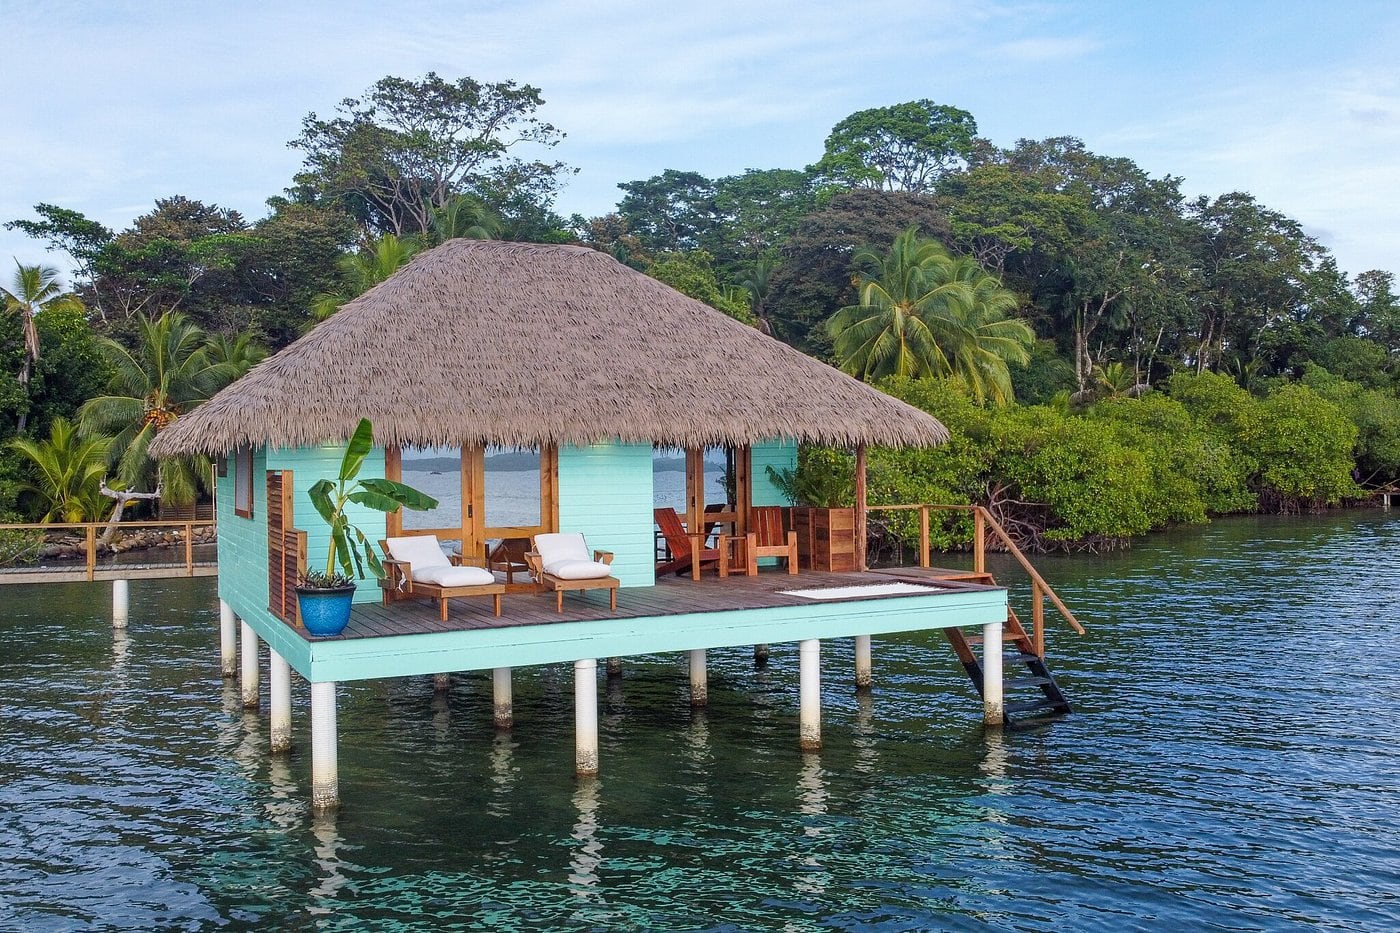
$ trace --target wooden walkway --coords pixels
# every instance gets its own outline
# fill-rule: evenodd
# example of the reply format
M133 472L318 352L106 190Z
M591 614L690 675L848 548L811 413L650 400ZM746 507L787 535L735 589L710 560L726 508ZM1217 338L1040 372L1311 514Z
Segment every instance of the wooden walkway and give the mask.
M108 581L120 579L156 579L217 576L218 568L217 561L196 561L191 567L183 563L141 563L96 565L90 578L85 565L70 565L0 568L0 584L64 583L94 581Z
M625 588L619 591L617 613L609 612L606 593L565 594L563 612L556 612L554 593L508 592L503 599L501 617L494 616L490 597L450 599L448 621L440 621L436 600L397 602L386 608L377 603L356 603L349 626L341 636L317 639L298 627L293 630L310 642L320 642L572 622L664 616L792 606L814 607L826 603L842 603L909 596L909 592L880 595L862 594L836 599L813 599L790 595L783 591L887 584L898 582L913 583L949 593L993 589L987 586L949 580L937 569L899 568L861 573L765 572L755 576L705 577L697 582L686 577L668 577L651 587Z

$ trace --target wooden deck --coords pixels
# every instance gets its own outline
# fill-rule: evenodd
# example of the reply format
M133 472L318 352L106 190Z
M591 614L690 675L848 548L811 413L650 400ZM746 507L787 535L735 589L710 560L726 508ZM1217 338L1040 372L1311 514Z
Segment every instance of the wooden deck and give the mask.
M994 588L945 579L946 570L895 567L889 570L849 573L805 572L794 576L780 571L763 572L755 576L705 577L696 582L687 577L667 577L652 587L625 588L619 591L617 613L609 612L606 593L565 594L563 612L556 612L553 593L508 592L503 599L501 617L494 616L490 597L449 599L449 619L441 622L436 600L397 602L386 608L377 603L355 604L349 626L342 635L326 638L312 637L299 627L294 630L310 643L321 643L381 637L494 629L586 621L603 621L795 606L811 607L894 598L911 594L864 595L818 600L790 595L783 591L873 585L897 582L913 583L951 593Z

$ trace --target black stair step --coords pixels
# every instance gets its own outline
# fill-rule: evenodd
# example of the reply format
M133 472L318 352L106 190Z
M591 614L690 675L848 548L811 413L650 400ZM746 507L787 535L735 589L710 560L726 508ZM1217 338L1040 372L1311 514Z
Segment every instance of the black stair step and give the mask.
M1043 677L1034 676L1018 678L1007 679L1002 682L1005 689L1013 688L1038 686L1054 684L1054 680L1049 677Z
M1017 714L1042 710L1061 709L1068 712L1070 707L1067 702L1046 697L1042 697L1038 699L1005 704L1004 709L1005 714Z

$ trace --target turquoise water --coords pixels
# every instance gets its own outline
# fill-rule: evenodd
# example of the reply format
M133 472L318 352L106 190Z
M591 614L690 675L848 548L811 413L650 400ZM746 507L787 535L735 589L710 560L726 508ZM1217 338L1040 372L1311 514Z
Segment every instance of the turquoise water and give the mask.
M130 632L113 638L104 585L0 586L0 929L453 929L879 930L1400 929L1400 733L1393 710L1400 699L1400 520L1362 512L1316 518L1235 520L1154 538L1124 555L1043 559L1044 572L1092 629L1081 639L1054 628L1049 649L1078 712L1048 729L985 735L976 698L941 637L876 640L876 693L862 699L849 690L850 643L824 648L824 751L814 756L796 750L796 647L775 645L770 669L756 673L746 651L713 653L709 709L691 712L680 658L635 659L602 693L602 777L581 783L572 776L572 669L560 667L516 673L516 730L499 736L491 727L490 675L460 675L444 698L424 679L369 682L341 688L341 812L327 819L310 816L306 685L295 685L296 749L283 759L267 754L266 717L245 715L217 672L217 614L212 580L134 581Z

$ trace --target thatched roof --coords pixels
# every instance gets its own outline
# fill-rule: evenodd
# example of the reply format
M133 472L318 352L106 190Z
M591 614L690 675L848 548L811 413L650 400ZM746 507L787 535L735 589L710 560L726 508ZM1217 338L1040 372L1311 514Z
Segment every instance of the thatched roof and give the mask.
M380 445L421 446L484 444L518 447L589 444L614 440L678 446L745 445L777 437L833 445L933 446L947 439L947 431L936 419L591 249L574 246L455 240L418 255L405 267L163 431L150 450L159 457L199 452L218 456L246 444L287 448L345 441L363 416L371 420Z

